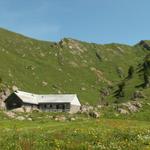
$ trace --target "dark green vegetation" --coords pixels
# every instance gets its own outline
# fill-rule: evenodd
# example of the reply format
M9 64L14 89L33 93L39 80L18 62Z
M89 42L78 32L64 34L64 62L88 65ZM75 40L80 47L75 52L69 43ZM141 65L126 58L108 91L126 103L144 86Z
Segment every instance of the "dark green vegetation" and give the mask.
M119 97L122 101L125 100L130 100L135 90L143 90L146 95L150 93L148 89L143 89L149 85L148 71L143 72L143 69L140 73L138 68L140 68L147 54L149 54L149 49L150 41L142 41L138 44L134 46L123 45L114 43L110 44L100 45L99 44L82 42L77 40L66 38L59 42L58 43L41 41L32 39L0 28L0 76L2 80L5 84L10 86L15 85L21 90L38 93L77 93L82 103L87 102L91 104L97 104L101 99L102 95L101 90L106 89L109 91L107 95L104 95L109 102L114 101ZM125 83L124 90L115 97L114 91L118 90L118 85L123 84L121 83Z

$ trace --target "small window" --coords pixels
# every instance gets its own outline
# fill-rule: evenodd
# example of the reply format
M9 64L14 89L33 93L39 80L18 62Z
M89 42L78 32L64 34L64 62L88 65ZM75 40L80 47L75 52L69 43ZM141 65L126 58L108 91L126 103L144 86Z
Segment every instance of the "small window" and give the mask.
M56 107L56 109L59 109L59 104L57 104Z
M69 109L70 108L70 104L65 104L65 109Z
M47 106L48 105L44 104L44 108L47 108Z

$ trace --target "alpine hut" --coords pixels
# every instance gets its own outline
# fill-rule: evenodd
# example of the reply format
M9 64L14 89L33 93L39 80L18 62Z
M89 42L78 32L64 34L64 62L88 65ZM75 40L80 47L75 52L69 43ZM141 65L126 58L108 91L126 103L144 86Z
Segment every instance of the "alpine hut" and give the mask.
M25 92L21 91L16 91L10 95L5 101L6 108L9 110L22 107L26 109L31 109L36 108L42 110L40 111L53 112L66 112L75 113L79 111L81 106L81 105L78 98L76 94L55 94L41 95L30 93Z

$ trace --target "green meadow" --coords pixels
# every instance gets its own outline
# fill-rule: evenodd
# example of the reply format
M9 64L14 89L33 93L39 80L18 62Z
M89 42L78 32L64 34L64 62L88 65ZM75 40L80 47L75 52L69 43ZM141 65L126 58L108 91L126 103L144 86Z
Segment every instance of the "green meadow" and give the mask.
M79 115L75 121L57 121L45 118L39 119L35 116L32 113L32 117L35 119L32 121L21 121L13 119L8 119L1 112L0 127L0 148L3 150L63 150L113 150L150 150L150 121L142 121L127 119L110 119L104 118L98 119L94 119Z

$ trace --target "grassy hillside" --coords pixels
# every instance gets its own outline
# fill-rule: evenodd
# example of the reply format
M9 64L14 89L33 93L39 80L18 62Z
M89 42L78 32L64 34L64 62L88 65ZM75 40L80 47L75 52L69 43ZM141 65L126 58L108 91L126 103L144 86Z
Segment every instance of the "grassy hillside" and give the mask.
M142 62L144 58L149 52L147 47L140 43L134 46L123 45L114 43L102 45L93 43L88 43L68 38L66 38L57 43L51 42L41 41L29 38L16 33L11 32L4 29L0 29L0 76L5 84L10 86L15 85L21 90L38 93L77 93L82 103L88 102L92 104L97 104L100 100L100 89L110 89L110 93L107 97L110 101L114 100L113 92L117 89L117 84L121 82L127 76L129 67L133 66L137 69L138 64ZM123 99L126 100L130 99L132 93L136 90L134 86L143 81L139 78L138 73L135 73L134 78L131 80L127 81L126 92L127 93ZM148 45L150 42L146 41ZM144 92L148 89L144 90Z
M77 93L82 103L96 104L100 102L117 103L128 101L132 99L134 95L141 92L143 96L141 101L142 107L135 112L130 112L130 114L120 114L117 110L119 104L107 105L109 106L98 109L101 118L95 119L86 114L82 114L48 113L37 112L29 113L15 113L16 117L8 117L7 113L12 113L0 111L0 149L6 149L17 150L21 149L25 150L48 149L63 149L67 150L76 149L100 149L111 150L115 149L126 150L135 150L150 149L150 115L150 103L149 99L150 95L150 50L150 41L142 41L133 46L124 45L115 43L102 45L93 43L89 43L68 38L65 38L58 43L35 40L13 32L8 31L4 29L0 29L0 77L2 80L3 85L7 85L9 86L16 85L21 90L37 93ZM54 118L60 116L65 116L65 120L58 121ZM19 120L18 117L25 117L25 120Z

